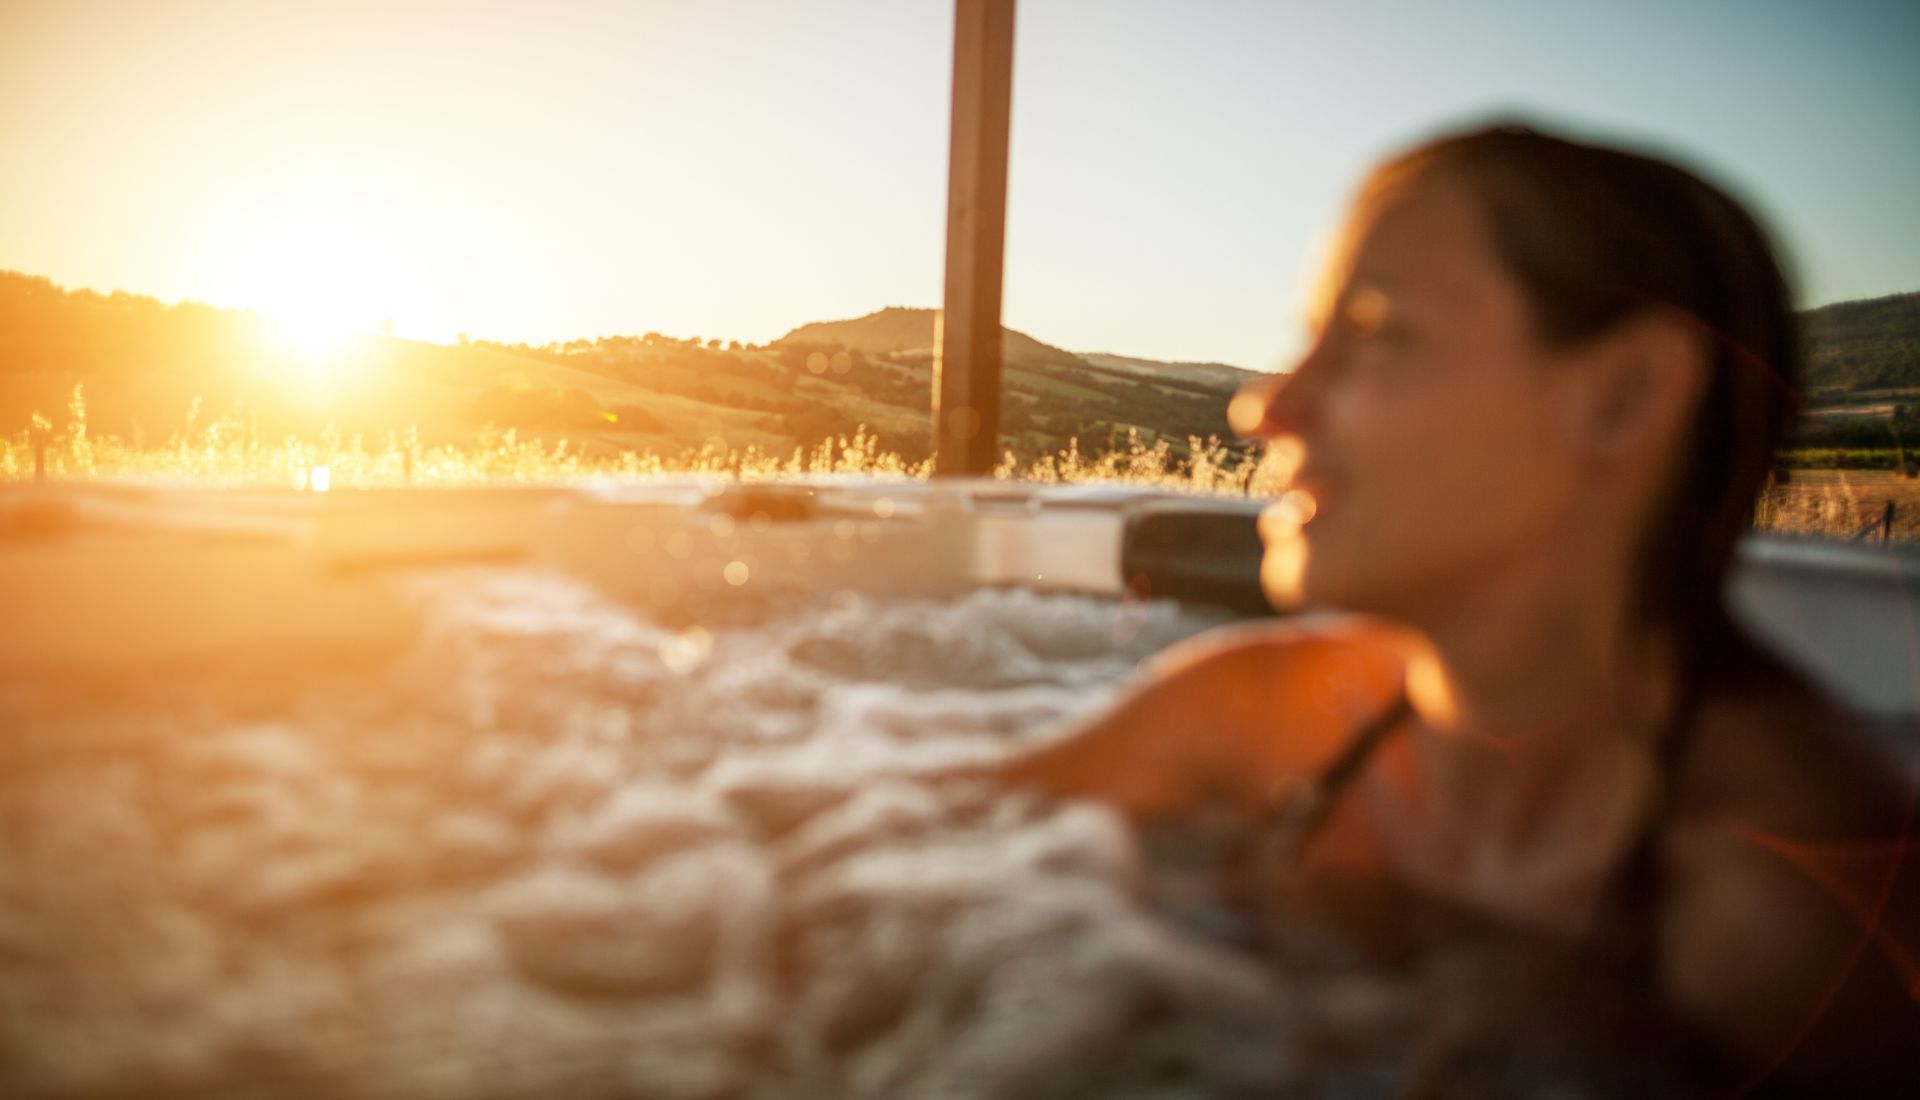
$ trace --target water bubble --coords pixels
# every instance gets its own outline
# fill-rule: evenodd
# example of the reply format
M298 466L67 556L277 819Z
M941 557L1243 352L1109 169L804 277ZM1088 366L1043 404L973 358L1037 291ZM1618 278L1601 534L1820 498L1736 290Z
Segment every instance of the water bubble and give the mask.
M597 711L594 722L598 735L602 740L610 742L621 742L628 739L632 731L632 717L625 709L618 707L603 707Z
M685 674L696 668L710 656L713 648L713 640L709 631L697 624L661 641L659 648L660 659L672 672Z

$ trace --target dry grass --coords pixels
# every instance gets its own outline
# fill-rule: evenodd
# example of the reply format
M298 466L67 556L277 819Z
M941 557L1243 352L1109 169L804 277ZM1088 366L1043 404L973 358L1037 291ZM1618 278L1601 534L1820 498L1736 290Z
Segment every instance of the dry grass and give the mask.
M313 469L326 468L332 488L560 483L585 477L642 477L693 474L757 481L829 473L924 479L930 466L880 449L877 437L862 426L853 433L784 454L709 445L672 455L635 451L606 456L587 454L562 439L552 442L507 431L484 429L469 446L424 446L412 431L373 440L326 431L317 438L264 439L235 413L202 422L196 407L180 430L161 446L141 448L89 434L84 393L76 388L62 426L37 416L31 429L0 439L0 483L28 481L42 475L54 479L107 478L146 481L188 481L238 486L305 487ZM1279 481L1273 464L1256 455L1237 455L1217 439L1189 439L1187 456L1178 455L1165 438L1149 445L1132 433L1126 447L1096 454L1083 453L1075 440L1066 449L1023 466L1009 452L994 474L1049 483L1122 482L1197 493L1242 495L1272 492Z
M165 445L138 449L112 437L94 437L88 431L84 393L76 388L63 425L38 416L32 428L0 440L0 483L33 480L40 462L47 478L100 478L302 488L315 468L326 468L333 488L561 483L585 477L639 478L690 474L746 480L767 480L821 474L848 474L915 479L927 477L930 465L880 450L877 439L865 429L783 455L711 445L673 455L633 451L611 456L589 455L562 441L549 442L508 431L483 430L469 446L423 446L412 431L371 441L327 431L317 438L262 439L234 414L202 421L196 411ZM1148 445L1135 433L1123 449L1086 453L1077 444L1022 466L1009 452L995 476L1061 484L1112 482L1203 494L1269 496L1281 487L1281 470L1271 454L1235 455L1218 439L1190 439L1183 457L1164 438ZM1894 505L1893 540L1920 542L1920 481L1883 470L1794 470L1788 483L1768 486L1757 503L1755 525L1761 530L1849 539L1880 522L1889 501Z
M1906 478L1895 472L1883 470L1794 470L1785 484L1772 485L1764 490L1756 511L1756 526L1764 530L1846 539L1866 534L1871 541L1881 538L1880 525L1889 501L1893 504L1892 540L1910 542L1920 541L1920 479Z

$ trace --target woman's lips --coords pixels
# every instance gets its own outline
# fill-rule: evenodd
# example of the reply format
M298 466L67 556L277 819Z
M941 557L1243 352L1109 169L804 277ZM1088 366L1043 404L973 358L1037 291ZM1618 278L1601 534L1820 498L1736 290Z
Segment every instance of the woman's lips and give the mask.
M1325 515L1332 498L1332 493L1327 483L1319 479L1294 478L1290 488L1259 514L1258 529L1262 538L1270 541L1295 536L1304 528Z

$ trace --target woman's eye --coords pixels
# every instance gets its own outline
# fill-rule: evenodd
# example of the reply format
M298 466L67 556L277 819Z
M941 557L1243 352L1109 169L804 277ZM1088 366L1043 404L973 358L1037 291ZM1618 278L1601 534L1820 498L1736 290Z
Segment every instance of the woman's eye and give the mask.
M1386 327L1389 317L1389 303L1383 293L1364 289L1355 292L1349 299L1343 312L1346 327L1351 331L1362 334L1373 334Z

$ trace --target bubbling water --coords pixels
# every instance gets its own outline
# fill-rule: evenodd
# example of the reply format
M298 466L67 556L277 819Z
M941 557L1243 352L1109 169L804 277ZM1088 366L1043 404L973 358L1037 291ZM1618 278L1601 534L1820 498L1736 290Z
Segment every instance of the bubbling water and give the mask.
M660 625L563 577L513 569L423 575L411 590L426 624L404 652L373 664L304 664L272 655L107 682L0 682L0 1091L10 1095L941 1097L1384 1095L1403 1085L1408 997L1375 979L1294 983L1155 911L1142 884L1159 872L1113 812L940 777L1053 732L1113 698L1145 656L1218 620L1173 605L986 590L953 600L874 600L844 593L703 624Z

